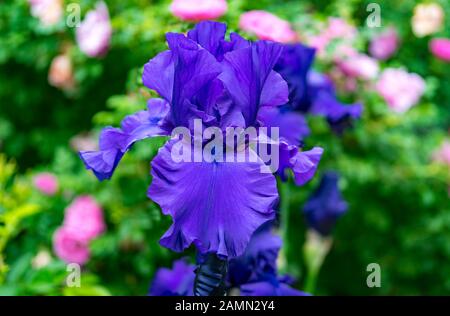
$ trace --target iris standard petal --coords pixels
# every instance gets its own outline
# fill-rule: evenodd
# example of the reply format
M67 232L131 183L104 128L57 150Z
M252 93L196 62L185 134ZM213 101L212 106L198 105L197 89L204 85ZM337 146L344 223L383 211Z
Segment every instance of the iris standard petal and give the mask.
M281 44L264 41L259 41L245 48L235 50L225 54L222 64L223 68L220 77L226 88L237 109L242 112L247 126L254 125L258 111L261 106L277 106L286 103L288 99L288 89L287 84L280 75L272 70L279 57L283 49Z
M171 50L159 54L148 62L144 67L143 78L143 82L147 87L156 91L170 104L170 120L173 126L183 126L188 127L190 119L193 118L192 107L198 105L191 100L218 76L221 70L220 65L213 55L193 41L187 38L182 34L168 33L166 37Z

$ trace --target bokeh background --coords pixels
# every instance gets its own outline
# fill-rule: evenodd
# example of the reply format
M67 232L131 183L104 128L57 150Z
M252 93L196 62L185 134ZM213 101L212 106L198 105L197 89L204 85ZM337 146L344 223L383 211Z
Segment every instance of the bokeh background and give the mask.
M164 139L150 139L135 145L110 181L99 182L84 168L76 152L96 148L98 131L106 125L117 126L124 116L144 108L150 93L141 83L142 66L166 47L164 33L169 32L184 32L195 25L182 14L170 10L171 1L131 0L105 0L107 15L91 18L89 29L98 31L86 40L67 22L73 18L69 3L79 4L81 21L98 6L96 1L10 0L0 2L0 295L146 295L156 271L162 267L171 267L173 260L182 257L194 258L194 251L176 254L160 246L158 241L171 222L145 194L151 180L149 163ZM302 210L304 203L317 186L323 173L332 169L340 174L339 186L349 209L338 221L332 235L333 244L318 276L315 295L450 295L450 205L449 201L450 45L450 3L445 0L417 1L377 1L381 10L381 27L369 27L367 5L375 1L347 0L289 1L261 0L257 1L229 0L227 9L217 20L227 22L229 30L238 32L250 38L265 37L280 41L299 41L319 48L313 68L329 74L335 82L340 99L349 103L360 102L364 106L363 116L342 133L334 133L323 118L306 116L312 132L305 144L322 146L325 151L316 178L301 189L288 182L283 196L290 227L281 233L289 250L283 253L283 270L296 278L295 288L304 289L307 271L302 250L307 228ZM66 257L56 249L54 234L63 224L65 213L77 207L94 210L104 224L101 230L89 240L89 248L83 259L82 287L67 287ZM399 85L397 97L409 100L407 108L399 110L394 100L385 97L378 84L384 70L396 67L422 77L424 85L423 91L412 84ZM277 34L256 29L245 28L240 21L242 14L252 10L265 10L288 22L288 30L280 29ZM381 267L381 288L369 288L366 283L368 263L378 263ZM348 49L357 51L359 59L347 57L347 68L342 66L342 52ZM383 34L390 34L385 41L371 44ZM381 45L381 54L371 45Z

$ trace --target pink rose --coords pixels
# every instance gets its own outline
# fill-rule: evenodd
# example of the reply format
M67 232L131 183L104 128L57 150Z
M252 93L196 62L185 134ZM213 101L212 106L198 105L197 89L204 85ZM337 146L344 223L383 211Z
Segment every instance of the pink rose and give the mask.
M371 42L369 47L369 51L372 56L378 59L382 60L386 60L396 52L398 45L398 36L396 31L392 27L386 31L374 37Z
M355 55L350 55L349 57L342 60L338 61L338 66L345 75L356 78L367 80L375 79L378 74L379 70L378 62L374 59L364 54L357 54Z
M244 13L240 16L239 27L246 32L255 34L259 39L266 40L270 40L285 43L293 42L297 40L297 34L292 29L288 22L266 11L255 10Z
M108 8L104 2L99 2L96 6L95 10L88 12L84 20L76 31L76 40L81 51L90 57L98 57L104 55L109 48L112 30L109 17Z
M49 27L54 25L60 21L63 15L62 0L27 0L30 4L31 8L31 15L39 19L41 23L44 27Z
M174 16L178 17L182 20L193 21L199 21L212 19L216 19L220 17L225 14L228 8L226 0L173 0L170 6L170 10Z
M413 73L409 73L403 69L387 68L383 72L376 85L376 89L380 95L384 98L390 108L396 112L402 113L406 111L417 103L425 90L425 81L418 75Z
M71 230L63 226L58 229L54 234L53 239L53 247L56 254L59 258L68 263L77 263L81 265L85 263L89 260L90 254L87 241L78 239L76 234Z
M51 85L58 88L65 90L71 90L75 88L75 83L73 75L72 65L69 55L63 54L57 56L53 59L49 69L48 80Z
M433 161L445 164L449 166L450 168L450 141L445 141L438 150L435 151L432 156Z
M100 235L105 229L102 207L90 196L80 196L73 201L66 210L63 226L72 231L76 235L79 240L84 240L88 241Z
M450 62L450 39L442 38L435 38L437 39L432 39L429 45L430 50L434 56L440 59L445 61Z
M57 192L58 188L58 181L56 177L52 174L47 172L43 172L45 173L40 173L35 176L33 180L34 186L41 192L46 195L51 196L55 194Z

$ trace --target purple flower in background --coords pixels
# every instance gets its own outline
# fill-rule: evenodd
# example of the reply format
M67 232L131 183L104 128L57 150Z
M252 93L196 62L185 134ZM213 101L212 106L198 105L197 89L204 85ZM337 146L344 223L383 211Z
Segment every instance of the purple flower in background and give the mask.
M173 33L166 34L169 49L157 55L144 66L143 84L158 93L162 99L152 99L148 101L148 109L126 117L119 128L106 127L100 135L99 151L89 151L79 153L87 169L91 169L100 180L110 178L122 157L136 141L150 137L170 135L174 128L184 128L190 131L194 130L194 120L199 119L204 127L212 126L217 127L225 134L228 127L260 127L263 123L258 118L258 112L266 107L275 107L288 103L288 84L274 69L283 51L282 44L265 41L250 42L234 33L230 34L230 40L225 39L226 25L218 22L201 22L186 35ZM147 196L160 205L163 214L172 216L173 224L160 240L162 245L175 251L182 251L193 243L201 254L212 253L225 257L236 257L243 253L254 231L264 223L274 218L274 206L279 199L274 174L260 172L265 163L259 158L255 161L244 162L202 161L198 162L176 161L170 156L179 141L174 137L162 147L152 162L152 181ZM300 179L310 179L317 167L318 160L310 160L307 169L300 165L302 160L308 160L308 151L298 151L297 144L290 144L295 157L290 163L296 177ZM193 150L194 156L197 151L192 141L188 144Z
M287 284L283 283L276 279L269 281L263 281L245 284L240 287L241 296L310 296L310 294L300 291L291 287Z
M369 47L369 51L372 56L376 58L381 60L385 60L392 56L396 52L398 48L399 40L397 32L394 28L390 28L385 31L375 36L370 43Z
M233 286L239 286L246 283L260 280L277 274L276 262L279 251L282 245L282 241L280 237L275 235L271 232L272 226L272 222L268 222L260 227L253 235L243 255L229 261L229 269L228 273L229 283Z
M108 50L112 33L112 29L107 6L104 2L99 2L96 6L95 10L88 12L85 18L76 31L76 40L81 51L90 57L98 57L104 55Z
M361 104L345 105L337 99L335 88L331 80L326 76L310 69L314 58L314 49L305 46L301 44L296 44L292 45L286 45L282 55L274 69L278 71L287 82L289 89L289 101L287 108L301 113L300 115L307 113L323 116L327 119L331 127L338 133L342 131L352 119L357 119L361 116L362 108ZM287 133L280 129L280 135L286 139L303 139L307 134L307 126L304 122L300 123L300 118L294 118L298 121L296 129L292 129ZM284 111L282 114L277 116L277 120L284 124L289 111ZM289 122L295 119L289 117ZM272 122L275 116L271 116Z
M164 268L160 268L156 273L150 288L149 295L152 296L193 296L193 288L195 276L194 269L195 271L195 266L186 262L183 258L174 262L172 269Z
M239 287L241 296L296 296L309 295L291 287L292 280L289 276L281 277L277 276L277 270L276 261L282 245L282 239L272 233L273 222L268 222L260 227L253 235L243 255L229 261L228 280L231 287Z
M319 186L306 202L303 209L309 226L324 236L329 235L334 227L336 220L346 212L348 207L347 203L343 199L338 186L338 174L332 172L328 172L323 175Z
M279 127L279 137L285 139L288 143L293 144L297 144L301 143L304 138L310 134L310 130L308 126L305 118L302 114L297 112L293 112L291 108L287 106L277 108L275 107L266 107L261 109L258 113L258 119L267 127ZM268 136L271 136L269 130Z
M310 109L309 110L311 114L325 117L332 128L335 132L340 133L350 124L352 120L360 118L362 113L362 105L358 103L349 105L345 105L338 100L336 94L333 82L326 76L317 72L311 71L308 75L309 90L311 101Z
M276 64L275 69L287 81L289 89L289 104L293 109L305 112L309 109L310 100L308 90L308 74L314 61L315 49L299 44L284 45L283 54Z

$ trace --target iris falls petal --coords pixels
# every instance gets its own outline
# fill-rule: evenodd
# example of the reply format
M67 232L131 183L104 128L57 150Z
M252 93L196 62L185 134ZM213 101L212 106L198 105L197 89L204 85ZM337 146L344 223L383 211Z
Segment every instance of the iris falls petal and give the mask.
M278 197L275 178L272 174L261 173L262 162L217 162L209 163L205 162L195 163L174 162L171 156L171 150L173 143L169 142L162 148L152 162L152 172L153 180L147 195L154 201L159 204L164 214L172 216L173 224L161 239L161 244L175 251L182 251L193 243L203 253L213 252L223 256L234 257L241 255L245 249L250 238L254 231L265 222L274 218L273 207Z
M165 130L161 124L162 124L169 109L167 102L161 99L150 99L148 102L148 109L128 116L122 119L121 128L105 127L100 134L99 151L86 151L80 152L80 156L87 169L92 170L99 180L109 179L126 151L137 141L150 137L168 135L169 131Z

